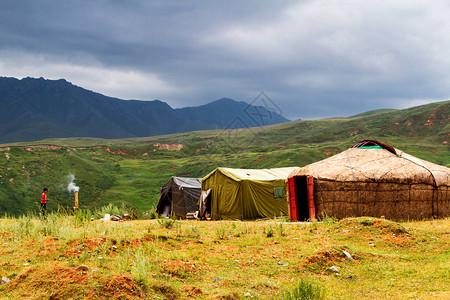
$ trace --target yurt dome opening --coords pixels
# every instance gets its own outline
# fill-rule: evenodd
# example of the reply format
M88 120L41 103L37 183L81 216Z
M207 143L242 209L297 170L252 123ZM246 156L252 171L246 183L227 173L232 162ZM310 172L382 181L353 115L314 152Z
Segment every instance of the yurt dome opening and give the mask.
M446 217L450 215L450 194L449 190L450 176L450 169L415 157L403 152L384 142L373 140L364 140L345 151L321 161L294 170L288 177L288 193L289 213L291 220L306 220L326 215L341 218L356 216L384 217L395 220L418 219L436 217Z

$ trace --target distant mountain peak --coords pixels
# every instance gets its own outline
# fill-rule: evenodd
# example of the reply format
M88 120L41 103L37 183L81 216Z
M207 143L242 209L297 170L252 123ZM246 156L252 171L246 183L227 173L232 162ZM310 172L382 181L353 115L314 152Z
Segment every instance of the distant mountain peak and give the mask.
M224 97L219 99L215 101L212 102L239 102L237 101L236 101L230 98Z
M206 104L204 105L219 105L217 104L224 105L238 103L240 102L235 100L234 100L230 98L225 97L213 101Z
M0 143L11 142L31 141L50 138L75 137L121 138L132 137L141 137L190 131L226 128L237 117L241 118L247 127L260 126L245 113L245 109L249 104L245 102L240 102L225 97L202 106L174 109L165 102L160 100L147 101L137 100L124 100L105 96L101 94L81 88L63 79L55 80L27 77L20 80L16 78L0 77L0 104L2 108L0 112ZM277 114L267 125L290 121Z

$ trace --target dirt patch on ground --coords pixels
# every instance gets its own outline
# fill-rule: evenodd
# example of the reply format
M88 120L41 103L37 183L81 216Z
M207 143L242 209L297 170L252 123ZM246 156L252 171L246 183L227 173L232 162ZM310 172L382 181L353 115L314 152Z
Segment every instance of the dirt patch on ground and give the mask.
M30 249L35 249L36 253L37 253L41 256L48 256L53 255L58 251L60 247L58 243L58 238L54 237L51 237L46 239L37 241L33 241L28 243L25 243L23 246Z
M120 149L119 149L116 151L114 151L107 147L105 147L105 150L110 153L113 154L117 154L125 156L128 156L133 158L137 158L136 155L130 154Z
M41 268L35 267L30 268L13 280L7 286L8 290L12 291L19 288L23 290L33 291L33 297L40 298L61 299L78 298L97 299L101 298L118 299L123 299L144 298L144 293L138 284L128 276L116 275L101 279L97 278L99 284L94 287L89 282L92 278L92 274L88 271L75 268L56 266L55 268L42 270Z
M139 285L132 279L126 276L120 275L114 275L102 281L99 286L96 290L89 298L95 299L104 298L118 299L142 298L144 297L144 293Z
M194 286L184 286L183 289L184 294L189 297L196 298L203 295L203 291L199 288Z
M394 244L398 246L409 246L409 244L410 244L408 240L400 236L396 236L394 235L392 236L384 236L382 239L383 241L388 242Z
M235 292L233 293L224 295L216 297L217 298L212 298L215 299L226 300L230 300L241 299L241 298L237 292Z
M404 227L398 223L383 219L364 217L359 218L350 218L344 219L337 223L335 230L339 232L339 234L355 235L362 239L368 239L368 243L372 246L381 241L397 247L414 247L414 237L408 232L409 228Z
M64 147L53 145L32 145L27 146L15 146L12 148L23 149L27 151L31 151L35 149L54 150L58 150L66 147ZM11 147L0 147L0 151L10 151L11 149Z
M11 238L12 240L12 236L10 232L0 232L0 241L1 241L5 242L10 240ZM1 242L0 244L1 246Z
M196 274L199 273L200 269L192 263L188 261L176 260L171 260L164 262L164 266L163 269L166 274L172 277L174 277L184 279L188 277Z
M87 272L70 268L56 266L50 270L43 270L37 267L33 267L27 270L16 278L11 281L7 286L8 291L12 291L20 288L21 290L33 292L33 296L37 298L42 297L51 297L51 299L66 299L76 294L79 294L79 290L84 286L89 277L89 273Z
M59 249L60 248L58 244L56 239L50 238L48 239L47 239L42 242L41 243L40 247L36 248L38 249L38 254L41 256L50 256L55 254Z
M108 240L105 238L87 238L82 241L75 241L69 244L69 249L62 254L61 256L67 257L71 257L73 258L78 257L84 252L87 250L91 252L101 245L105 244Z
M140 238L136 238L129 240L125 239L118 241L114 239L98 238L87 238L81 241L74 241L68 244L69 249L64 252L61 256L66 257L78 258L82 254L87 251L91 252L95 252L99 247L103 252L107 246L106 250L110 255L114 250L115 252L119 246L124 247L138 248L144 244L149 242L158 241L167 241L173 237L167 237L163 235L156 236L148 234Z
M377 230L381 233L387 234L390 233L398 235L408 233L404 227L398 223L391 221L383 219L375 218L363 217L361 218L347 218L340 221L337 226L339 228L349 228L364 229L369 228L373 231L373 230Z
M173 237L164 235L158 235L146 234L140 238L127 239L123 239L119 241L115 239L109 240L110 245L108 245L108 249L113 250L114 246L118 247L120 246L126 248L126 247L137 248L141 247L142 245L146 243L158 241L163 242L169 242L169 245L174 242L177 242L177 239ZM70 245L80 245L77 247L86 248L92 250L99 246L108 242L106 239L102 239L102 241L93 241L88 239L83 242L75 242ZM80 249L75 252L81 253L83 252L78 252Z
M161 282L151 285L150 287L155 293L163 295L165 299L172 300L181 298L178 292L170 285L166 283Z
M345 261L349 261L346 255L344 254L343 249L331 247L326 248L321 250L312 255L305 258L300 264L300 268L304 270L304 268L316 273L322 273L328 270L331 266L340 264ZM352 261L357 263L358 259L352 254Z
M137 247L143 244L144 243L158 241L165 242L169 240L173 240L173 241L177 240L173 237L164 235L157 235L147 234L140 238L136 238L126 243L128 243L134 246L132 247Z
M259 158L254 160L253 163L256 163L261 161L267 158L265 157L261 157Z
M88 279L89 275L87 272L70 268L56 267L50 271L45 270L41 270L37 267L32 267L17 277L17 279L13 280L9 286L8 285L9 289L15 289L18 285L25 284L30 287L41 287L46 285L47 283L52 282L52 286L56 287L60 287L69 284L79 284L83 283Z
M182 144L169 144L161 143L157 143L152 146L157 147L158 150L165 150L174 151L178 151L182 149L184 145Z
M201 147L203 148L197 148L195 152L198 153L202 151L205 151L209 149L205 147Z

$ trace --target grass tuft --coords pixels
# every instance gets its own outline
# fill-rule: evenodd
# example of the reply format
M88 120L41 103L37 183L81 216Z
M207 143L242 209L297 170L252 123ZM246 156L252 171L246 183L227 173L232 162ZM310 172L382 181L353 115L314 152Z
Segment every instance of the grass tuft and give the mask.
M147 287L149 283L149 280L147 276L149 274L150 268L150 262L149 260L142 249L139 249L133 258L134 263L131 269L131 272L135 279L137 283L144 287Z
M224 225L221 225L217 226L215 231L216 235L216 236L219 240L223 240L227 239L229 231L229 230L228 226Z
M168 218L170 219L159 219L157 220L159 224L162 228L171 229L173 228L176 223L176 220L172 219Z
M270 225L269 225L266 232L266 237L268 237L269 238L274 236L274 230L272 226Z
M325 288L321 287L309 282L302 279L299 283L295 285L292 289L284 291L279 299L288 300L318 300L325 299Z

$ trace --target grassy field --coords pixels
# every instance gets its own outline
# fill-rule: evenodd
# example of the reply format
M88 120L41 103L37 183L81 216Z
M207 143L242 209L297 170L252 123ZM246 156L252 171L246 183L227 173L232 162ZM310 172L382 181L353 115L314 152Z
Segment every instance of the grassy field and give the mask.
M0 212L15 216L38 211L38 204L43 187L50 188L48 209L55 212L61 207L73 207L74 195L67 191L70 173L76 177L75 183L80 187L79 199L81 208L94 209L109 204L132 206L140 212L146 212L155 206L159 197L159 188L172 176L203 177L218 167L253 168L270 168L294 166L302 166L341 152L351 145L344 143L334 146L319 144L295 144L278 147L257 148L225 153L221 153L214 150L201 150L197 153L188 154L181 150L177 151L159 150L151 153L148 148L152 145L144 145L143 148L117 146L109 148L114 152L119 150L132 156L109 152L103 148L92 148L80 149L65 147L58 149L37 148L30 150L14 147L9 150L0 152ZM406 144L399 148L411 154L439 163L448 164L450 160L445 147L434 144L425 144L422 139L421 143Z
M159 197L159 188L172 176L203 177L218 167L253 168L301 167L341 152L363 139L378 139L391 144L396 148L423 159L446 166L450 166L449 144L450 124L450 100L402 110L383 110L358 115L354 117L292 122L264 127L235 130L200 131L153 137L112 140L84 138L56 139L26 143L0 145L0 213L15 216L38 211L39 198L43 187L49 188L49 210L54 212L63 207L73 207L74 195L67 191L68 179L71 174L77 178L75 182L80 188L79 201L82 208L95 209L110 204L129 206L144 214L155 207Z
M387 220L366 217L337 220L325 217L322 222L290 223L282 219L262 221L210 221L142 220L151 217L159 197L159 188L172 176L203 177L217 167L252 168L300 167L341 152L363 139L379 139L417 157L449 167L450 100L403 110L381 110L344 118L293 122L258 128L191 132L164 136L111 140L87 138L57 139L0 146L0 227L0 276L11 280L0 286L0 299L66 299L70 298L155 299L240 299L447 299L450 292L450 219L395 223ZM81 210L74 215L64 215L64 208L73 207L74 195L67 190L70 175L74 175L76 185L80 186L79 201ZM105 213L119 213L134 212L141 220L119 222L102 222L97 219ZM43 186L49 188L48 218L45 222L35 217ZM95 216L97 221L90 221L90 210Z
M117 222L88 221L90 216L81 212L74 216L51 215L44 221L29 217L0 219L0 275L9 279L8 283L0 285L0 298L5 299L29 298L34 299L102 298L123 299L241 299L301 299L299 294L314 299L447 299L450 292L450 219L395 223L387 220L366 217L337 220L325 217L324 222L292 223L279 219L256 222L148 220Z

